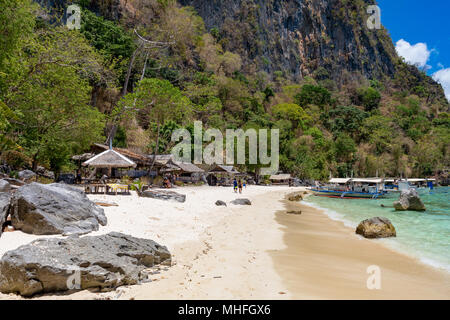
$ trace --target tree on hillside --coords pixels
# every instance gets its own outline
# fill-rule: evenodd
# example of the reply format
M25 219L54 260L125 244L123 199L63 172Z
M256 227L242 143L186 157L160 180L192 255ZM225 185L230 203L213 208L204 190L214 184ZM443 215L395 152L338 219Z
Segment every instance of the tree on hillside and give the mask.
M303 107L308 106L306 105L312 104L323 107L327 104L329 104L331 100L331 96L330 92L326 89L322 87L309 84L304 84L299 93L295 97L295 102L299 105Z
M119 104L117 111L126 110L124 115L133 116L137 116L139 120L149 128L152 123L156 123L156 141L154 151L153 167L158 153L161 127L167 120L172 120L178 123L182 123L191 118L192 110L192 102L182 93L180 89L172 85L170 81L152 78L150 79L143 79L138 85L135 92L126 95Z

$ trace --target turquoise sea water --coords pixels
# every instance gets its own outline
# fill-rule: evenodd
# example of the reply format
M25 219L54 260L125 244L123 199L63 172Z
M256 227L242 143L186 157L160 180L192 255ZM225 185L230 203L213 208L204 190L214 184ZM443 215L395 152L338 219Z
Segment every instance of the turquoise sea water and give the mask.
M393 202L398 199L398 195L392 195L388 198L375 200L369 199L340 199L311 196L304 200L315 207L323 209L333 219L342 221L348 226L355 228L364 219L380 216L390 219L397 231L397 237L377 240L396 250L413 256L430 265L450 271L450 187L435 188L430 194L429 189L418 191L427 209L425 212L416 212L412 211L398 212L393 209ZM382 203L386 208L381 207Z

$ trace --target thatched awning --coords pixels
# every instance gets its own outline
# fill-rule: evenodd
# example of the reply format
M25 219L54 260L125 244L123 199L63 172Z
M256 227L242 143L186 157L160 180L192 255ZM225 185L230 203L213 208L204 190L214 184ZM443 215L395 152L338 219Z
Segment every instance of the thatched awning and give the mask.
M81 165L86 166L101 168L123 168L136 167L136 163L129 159L123 155L111 149L105 151L86 161Z
M85 154L78 155L74 155L72 158L72 160L77 161L86 161L90 159L96 155L93 153L83 153Z
M209 169L209 173L220 173L235 174L239 174L239 170L238 172L233 166L219 165L217 165L210 170Z
M172 164L173 164L181 169L180 171L182 171L188 173L200 173L204 172L204 170L191 163L183 162L179 162L173 161Z
M292 179L292 178L290 174L279 174L275 175L271 175L269 179L270 180L288 180Z

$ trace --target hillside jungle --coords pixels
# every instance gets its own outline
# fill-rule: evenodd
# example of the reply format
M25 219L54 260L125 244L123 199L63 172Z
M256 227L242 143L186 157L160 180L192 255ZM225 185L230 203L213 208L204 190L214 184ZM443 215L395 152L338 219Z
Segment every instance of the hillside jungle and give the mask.
M112 137L114 146L148 154L169 152L174 144L170 141L172 130L183 127L192 130L194 120L202 120L203 128L236 129L280 128L280 169L303 179L328 179L330 172L334 176L430 176L450 167L450 122L449 105L440 86L421 70L406 64L390 48L387 71L369 73L358 67L336 69L326 55L303 58L301 72L294 75L290 68L276 69L277 63L270 64L271 57L276 60L280 50L276 43L262 43L262 48L271 48L262 56L248 54L249 47L254 47L242 39L251 37L258 24L249 9L240 16L239 28L207 27L195 9L170 0L140 0L116 1L118 6L103 6L107 1L73 1L82 7L81 30L70 30L65 26L63 6L56 1L42 5L28 0L0 0L0 160L16 170L41 166L58 173L75 169L70 157L87 151L93 143L105 143ZM364 28L364 1L340 1L335 13L355 36ZM394 48L387 31L383 29L369 41L374 47L384 40L386 47ZM247 165L239 169L254 172L259 167ZM332 48L334 39L325 37L321 40ZM385 63L370 58L361 65ZM361 47L356 49L362 52L366 44L357 42ZM230 39L240 39L230 44Z

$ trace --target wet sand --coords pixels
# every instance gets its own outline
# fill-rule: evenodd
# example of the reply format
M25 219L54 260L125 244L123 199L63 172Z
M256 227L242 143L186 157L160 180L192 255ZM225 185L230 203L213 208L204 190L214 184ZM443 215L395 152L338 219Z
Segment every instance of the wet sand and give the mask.
M279 211L276 215L276 221L284 227L284 241L287 248L281 251L275 251L271 253L277 270L284 280L293 299L450 299L450 276L448 272L430 267L413 258L394 251L381 244L376 240L365 239L355 234L353 229L347 227L341 222L332 220L322 211L304 204L283 200L286 210L302 210L302 215L290 215L283 211ZM367 289L367 280L371 275L367 273L367 268L373 264L380 268L381 289Z

